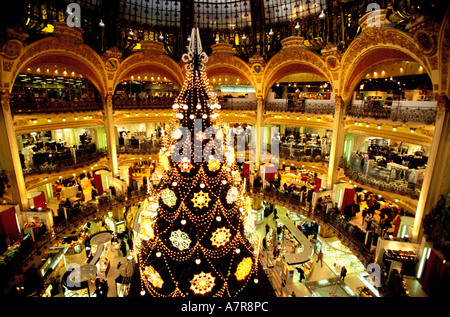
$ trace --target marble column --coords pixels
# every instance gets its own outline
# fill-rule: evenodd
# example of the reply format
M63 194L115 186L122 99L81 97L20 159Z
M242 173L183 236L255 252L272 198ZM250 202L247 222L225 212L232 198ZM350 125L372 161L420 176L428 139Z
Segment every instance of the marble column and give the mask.
M11 189L12 195L12 202L19 205L22 210L26 210L29 209L29 205L27 197L27 192L20 159L19 152L13 121L9 100L9 92L2 92L1 95L0 120L0 133L1 137L0 147L2 167L6 172Z
M110 164L111 171L115 177L118 173L117 149L117 144L115 134L114 122L113 111L112 94L108 94L105 99L104 105L105 115L105 129L107 142L108 156Z
M337 180L339 164L343 152L343 148L345 137L344 121L345 113L345 103L341 96L336 96L335 100L335 112L333 124L333 132L331 140L330 156L329 163L328 174L327 189L332 189Z
M450 179L448 171L449 167L450 141L450 102L447 96L443 95L436 95L437 105L437 113L435 123L435 128L433 136L425 174L416 211L413 227L413 238L415 242L419 242L421 237L421 228L423 217L430 212L433 207L435 206L441 195L446 196L450 189Z
M260 169L259 168L261 161L261 154L263 153L263 149L264 143L263 137L264 117L263 115L264 111L264 100L262 97L258 97L257 102L256 124L256 157L255 164L256 169Z

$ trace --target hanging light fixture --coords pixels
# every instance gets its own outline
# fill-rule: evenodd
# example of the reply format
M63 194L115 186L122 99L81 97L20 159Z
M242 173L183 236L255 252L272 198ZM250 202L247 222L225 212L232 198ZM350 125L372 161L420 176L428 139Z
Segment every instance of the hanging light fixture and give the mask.
M320 19L326 18L324 17L326 16L323 10L321 10L321 12L319 16Z
M162 33L160 33L159 39L162 40L164 39L164 37Z
M102 19L100 19L100 21L98 25L100 25L98 26L102 28L105 27L105 25Z
M271 28L268 34L269 34L271 37L274 33L272 29L273 28Z
M299 22L297 22L295 26L295 30L296 29L300 28Z

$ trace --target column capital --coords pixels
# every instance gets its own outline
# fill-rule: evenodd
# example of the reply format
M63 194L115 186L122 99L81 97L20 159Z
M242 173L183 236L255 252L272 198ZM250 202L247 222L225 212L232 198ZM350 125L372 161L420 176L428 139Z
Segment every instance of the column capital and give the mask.
M7 91L1 91L0 94L0 98L1 106L4 112L9 113L10 113L10 93Z
M106 98L106 102L112 102L113 96L113 94L111 93L107 93L105 100Z
M450 101L447 95L445 94L437 94L435 95L435 99L437 102L437 108L438 112L441 112L450 111Z

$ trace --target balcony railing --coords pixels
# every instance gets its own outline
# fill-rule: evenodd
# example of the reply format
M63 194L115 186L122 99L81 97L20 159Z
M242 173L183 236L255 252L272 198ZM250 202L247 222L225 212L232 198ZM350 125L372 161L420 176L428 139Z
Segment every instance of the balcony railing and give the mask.
M120 154L157 154L162 146L160 144L153 141L143 141L136 145L119 145L117 148L117 153Z
M14 114L25 114L48 113L79 112L85 112L102 110L103 108L102 102L92 101L74 101L54 100L56 101L41 99L43 100L29 100L23 99L13 98L10 100L11 110Z
M257 107L257 101L247 101L241 100L243 101L229 100L222 100L224 101L219 101L222 110L227 110L248 111L256 111ZM236 99L238 98L233 98Z
M279 154L280 158L293 160L301 162L329 162L329 155L323 154L319 151L319 152L312 150L307 149L306 151L301 149L297 149L293 148L292 150L288 148L281 146L280 145Z
M371 242L370 240L366 241L366 234L359 228L349 223L343 216L329 212L330 213L320 212L317 210L312 210L310 202L301 201L300 196L295 194L291 194L271 187L263 188L248 188L249 195L255 197L280 205L285 206L291 210L299 213L322 225L326 226L334 232L338 239L345 243L348 247L358 254L355 254L361 261L365 265L372 263L374 258L372 253L370 252Z
M144 191L132 191L134 192L111 198L108 194L104 194L98 197L97 201L92 201L81 206L69 214L68 218L56 221L51 229L36 237L36 241L31 241L31 237L27 235L26 239L22 240L24 245L14 254L14 258L7 258L6 261L0 261L0 289L5 290L9 278L13 280L16 274L24 274L21 271L23 266L26 266L33 262L35 256L39 256L43 251L63 238L66 233L71 231L88 222L90 218L98 218L115 208L122 208L139 202L145 199L149 195Z
M149 100L151 99L139 100L128 100L116 98L113 102L113 108L116 110L168 110L172 109L172 106L174 102L174 99L157 99Z
M267 102L265 108L266 111L286 112L299 113L324 114L334 114L335 110L335 102L328 100L305 100L294 102L295 101L277 102Z
M168 110L172 109L175 99L158 99L132 100L128 100L116 98L113 102L113 106L115 110L138 110L142 109L151 110L153 109L158 110ZM238 100L240 101L233 100L229 100L225 99L219 101L222 110L254 111L257 109L257 104L256 100L252 101Z
M382 191L390 192L399 194L404 196L408 196L414 199L419 199L420 192L422 185L423 180L416 183L418 184L410 183L404 180L402 181L390 182L390 173L389 175L384 171L382 169L374 170L369 169L367 172L363 170L351 161L350 164L343 160L340 161L340 167L343 168L345 175L354 181L367 185Z
M23 168L23 174L27 175L44 173L48 173L59 172L79 168L96 162L107 155L107 148L101 148L95 150L91 152L87 152L77 151L76 157L71 156L64 158L59 158L53 155L51 160L45 160L41 162L35 162ZM48 156L47 152L44 156Z
M388 119L393 121L412 122L422 122L426 124L433 124L435 121L437 113L437 107L430 105L431 102L419 101L415 103L415 106L405 106L405 102L398 101L393 103L378 101L373 101L365 102L361 101L360 103L353 103L349 109L347 115L359 118L363 118L368 117L378 119ZM423 106L419 105L423 102Z

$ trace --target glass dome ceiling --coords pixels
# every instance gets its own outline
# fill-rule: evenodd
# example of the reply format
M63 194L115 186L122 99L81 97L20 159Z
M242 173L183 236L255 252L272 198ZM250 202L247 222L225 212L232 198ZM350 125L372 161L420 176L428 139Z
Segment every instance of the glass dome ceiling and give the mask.
M163 24L167 26L172 26L179 27L181 24L183 13L191 12L193 19L193 25L200 28L228 28L230 29L248 27L252 25L252 22L277 23L305 17L309 15L319 15L321 11L326 9L326 0L280 0L260 1L240 0L236 1L216 0L183 1L177 0L167 1L155 0L122 0L121 3L123 18L130 21L135 20L141 23L146 23L152 25Z
M236 55L246 60L257 54L268 60L281 49L281 40L290 36L303 36L309 49L318 53L326 46L331 44L343 52L360 32L359 19L367 13L368 3L376 2L380 9L388 9L388 18L397 28L405 29L410 17L420 14L428 14L439 20L445 14L444 10L437 10L446 0L378 0L374 1L360 0L167 0L25 0L23 5L14 1L15 6L23 6L18 14L9 14L5 20L0 21L3 25L20 24L30 36L28 42L49 34L45 33L46 26L55 22L65 22L67 3L76 2L80 5L84 42L102 54L111 47L117 47L124 57L130 55L141 40L153 40L163 42L166 52L176 60L180 59L188 44L187 40L192 27L199 27L203 42L208 54L211 46L216 43L228 43L233 45Z

